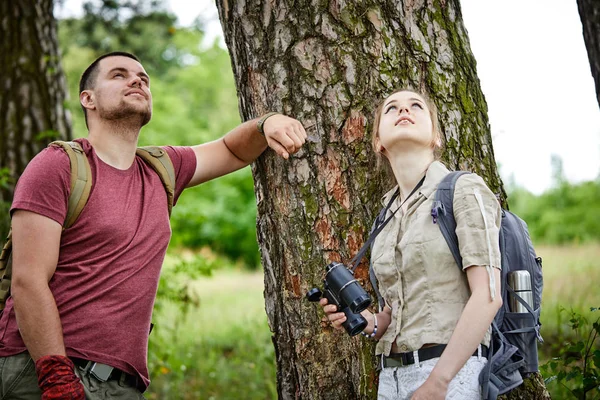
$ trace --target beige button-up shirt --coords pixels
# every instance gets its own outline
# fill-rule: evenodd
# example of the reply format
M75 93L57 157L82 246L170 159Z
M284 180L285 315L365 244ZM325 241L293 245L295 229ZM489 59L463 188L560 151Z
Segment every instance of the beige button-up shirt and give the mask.
M434 162L429 166L423 186L407 201L407 212L399 210L374 241L372 253L372 261L381 294L392 311L391 323L376 347L376 354L389 354L395 341L400 352L414 351L429 343L447 344L470 296L470 290L465 272L459 269L437 224L433 223L431 212L437 186L449 171L442 163ZM468 174L460 177L456 184L454 200L454 213L460 252L463 259L462 269L472 266L487 266L490 284L493 285L493 276L490 266L500 269L499 234L501 211L499 203L482 178L475 174ZM401 205L401 201L397 198L388 211L388 216ZM384 195L383 204L387 205L396 188ZM481 344L489 345L490 333L489 328Z

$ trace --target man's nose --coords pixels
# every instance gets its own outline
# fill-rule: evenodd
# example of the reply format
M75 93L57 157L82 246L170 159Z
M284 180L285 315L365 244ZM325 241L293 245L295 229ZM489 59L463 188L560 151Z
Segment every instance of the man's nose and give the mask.
M141 87L142 81L140 77L138 76L136 76L131 80L130 85L132 86L136 86Z

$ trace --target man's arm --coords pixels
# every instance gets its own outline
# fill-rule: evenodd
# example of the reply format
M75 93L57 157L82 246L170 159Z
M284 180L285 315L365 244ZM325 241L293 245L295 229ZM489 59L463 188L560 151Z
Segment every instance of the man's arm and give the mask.
M66 355L62 332L62 326L54 298L49 288L48 284L57 266L62 228L56 221L32 212L22 210L18 210L13 213L12 222L13 248L13 272L11 292L14 302L15 314L21 335L30 354L34 361L46 355Z
M195 172L187 187L191 187L240 169L252 163L268 146L274 150L281 156L286 159L292 154L298 151L305 142L307 135L299 121L280 114L268 118L263 125L265 136L261 135L258 131L257 126L258 119L251 120L243 123L218 140L193 147L197 160Z

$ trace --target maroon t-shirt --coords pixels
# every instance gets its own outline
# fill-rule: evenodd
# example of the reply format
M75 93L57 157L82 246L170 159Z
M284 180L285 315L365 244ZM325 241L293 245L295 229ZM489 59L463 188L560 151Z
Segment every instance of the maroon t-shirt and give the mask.
M89 160L93 178L93 185L88 202L75 224L62 233L58 265L49 285L56 301L62 324L67 355L107 364L140 377L148 385L147 349L151 318L161 267L171 235L166 193L159 176L148 164L138 157L129 169L121 170L114 168L100 160L86 139L79 139ZM51 147L39 153L28 165L17 184L11 210L28 210L55 220L62 225L65 220L70 189L70 169L68 157L63 149ZM0 320L0 356L10 356L27 350L17 328L12 299L10 297ZM176 177L175 201L193 176L196 166L195 154L190 147L164 147L174 165Z

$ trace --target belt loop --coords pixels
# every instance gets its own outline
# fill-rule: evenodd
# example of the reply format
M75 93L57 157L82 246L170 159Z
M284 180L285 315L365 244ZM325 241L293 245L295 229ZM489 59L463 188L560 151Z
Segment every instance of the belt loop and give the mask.
M88 373L94 364L94 362L92 361L88 361L83 370L83 374L85 375L88 374Z
M481 344L479 344L477 350L477 354L478 360L481 360L482 356L482 348Z
M123 386L123 385L128 386L127 378L127 374L123 373L121 373L119 377L119 384Z
M413 351L414 364L418 367L420 367L419 357L418 350L414 350L416 351Z

